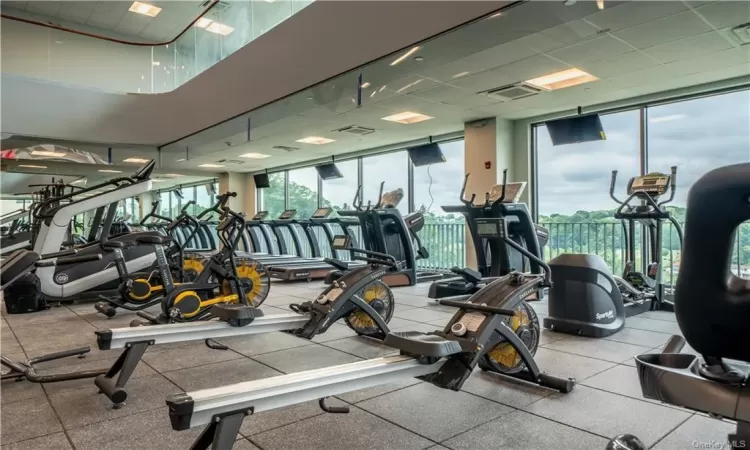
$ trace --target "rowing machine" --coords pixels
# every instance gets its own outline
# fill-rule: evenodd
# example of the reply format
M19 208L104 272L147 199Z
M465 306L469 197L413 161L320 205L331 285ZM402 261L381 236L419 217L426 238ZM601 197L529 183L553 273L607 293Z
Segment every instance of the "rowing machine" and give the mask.
M318 398L322 408L327 397L412 377L418 377L439 387L459 391L477 365L482 369L566 393L573 389L576 380L555 377L542 372L532 357L538 343L539 321L525 301L550 285L550 269L542 260L508 238L506 221L502 218L477 220L479 233L501 238L512 247L542 267L544 275L513 272L490 283L463 302L440 300L440 304L459 308L444 330L429 333L413 332L390 332L382 343L400 351L400 356L381 358L328 368L285 375L222 387L172 395L166 399L173 429L182 430L198 426L206 427L191 449L227 450L232 448L244 416ZM344 408L333 412L347 412Z
M226 346L216 343L215 339L259 334L277 331L288 331L299 337L310 339L325 332L333 324L342 319L358 334L379 339L385 338L389 331L387 324L392 316L395 306L392 293L380 280L389 271L398 269L398 265L392 257L372 252L361 251L369 255L368 264L346 274L323 291L314 301L290 305L294 313L264 316L261 310L238 304L221 304L212 306L210 313L221 320L167 324L96 331L98 347L103 350L120 348L125 349L107 373L96 378L95 385L119 408L127 398L125 386L148 347L157 344L203 340L209 348L227 350Z

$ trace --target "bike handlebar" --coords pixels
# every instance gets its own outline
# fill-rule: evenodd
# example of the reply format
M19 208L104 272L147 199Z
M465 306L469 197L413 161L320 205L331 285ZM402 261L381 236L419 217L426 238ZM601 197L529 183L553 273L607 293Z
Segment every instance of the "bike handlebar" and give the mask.
M617 203L621 205L624 203L615 197L614 193L618 171L619 170L613 170L611 176L610 188L609 193L610 197Z

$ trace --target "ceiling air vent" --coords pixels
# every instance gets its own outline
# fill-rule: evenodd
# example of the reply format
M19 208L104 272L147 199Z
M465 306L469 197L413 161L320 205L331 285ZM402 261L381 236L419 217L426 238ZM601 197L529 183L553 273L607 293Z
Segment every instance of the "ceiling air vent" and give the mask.
M291 152L299 150L301 148L287 146L279 145L277 146L273 146L272 148L285 151L287 152Z
M731 31L739 41L741 45L745 45L750 44L750 22L733 28Z
M213 10L226 10L229 6L228 2L223 1L219 1L213 8ZM200 9L203 9L207 7L213 3L213 0L204 0L199 6Z
M518 83L501 87L482 92L488 96L504 100L515 100L535 95L543 91L543 90L525 83Z
M362 135L372 134L375 130L370 128L360 126L352 125L334 131L352 134L361 136Z

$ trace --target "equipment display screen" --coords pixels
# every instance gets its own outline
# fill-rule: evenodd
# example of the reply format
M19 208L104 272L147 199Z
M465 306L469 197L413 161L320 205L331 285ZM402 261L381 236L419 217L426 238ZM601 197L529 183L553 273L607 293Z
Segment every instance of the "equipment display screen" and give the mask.
M329 208L320 208L315 211L311 217L314 218L325 218L330 213L331 209Z
M293 218L296 214L296 210L285 210L279 217L279 219L285 220L283 219L289 219Z
M348 243L348 240L346 236L337 236L333 238L332 247L337 248L346 248Z
M490 222L491 223L477 223L477 231L480 236L496 236L500 235L498 225L499 224Z

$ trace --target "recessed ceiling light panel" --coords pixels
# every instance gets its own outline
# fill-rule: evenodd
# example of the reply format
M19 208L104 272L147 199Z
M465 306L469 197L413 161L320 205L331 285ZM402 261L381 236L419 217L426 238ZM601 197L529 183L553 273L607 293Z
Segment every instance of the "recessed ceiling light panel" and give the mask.
M324 138L326 137L314 136L310 136L305 138L297 140L296 142L317 145L321 145L330 143L335 141L334 139Z
M419 113L407 111L400 113L396 114L382 118L383 120L405 124L410 124L422 122L428 120L433 119L434 117Z
M109 169L101 169L97 171L103 173L122 173L122 171Z
M573 68L525 81L526 83L539 88L547 90L554 90L573 86L593 81L597 81L598 78L588 73L576 68Z
M224 165L216 164L202 164L197 167L212 168L220 168L225 167Z
M123 161L123 162L128 163L135 163L144 164L149 162L150 161L149 159L139 158L128 158L124 160Z
M205 28L207 31L224 36L231 34L234 30L234 28L217 22L213 22Z
M257 159L264 159L270 157L271 155L259 153L246 153L238 156L244 158Z
M194 26L200 28L204 28L204 29L210 25L213 21L213 20L203 17L201 17L195 22Z
M155 17L161 12L162 8L151 5L137 1L135 1L128 10L138 14L145 15L151 17Z

